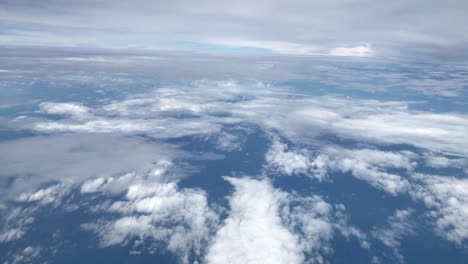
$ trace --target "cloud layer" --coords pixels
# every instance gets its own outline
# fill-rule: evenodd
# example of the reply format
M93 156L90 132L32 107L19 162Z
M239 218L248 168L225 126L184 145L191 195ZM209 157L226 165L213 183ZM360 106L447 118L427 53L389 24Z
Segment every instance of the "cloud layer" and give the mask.
M135 78L124 73L87 75L67 72L38 76L35 70L4 72L2 87L29 87L30 83L43 81L71 93L74 87L91 87L93 98L50 94L28 101L26 106L17 111L15 103L2 106L1 128L9 133L0 143L1 186L0 207L0 246L18 243L21 247L6 254L10 263L17 257L39 258L51 253L47 246L23 244L36 232L41 219L56 214L83 214L73 225L104 251L120 249L133 256L167 254L184 263L256 263L326 263L347 254L349 248L373 261L404 261L408 252L403 248L407 239L421 239L419 231L434 233L435 242L454 247L465 247L468 236L466 221L466 175L468 117L463 110L463 97L453 99L461 107L435 111L440 105L423 103L440 92L441 103L463 92L464 71L454 72L443 68L439 73L425 73L434 80L449 72L458 78L450 89L437 90L423 81L410 88L412 101L341 96L336 94L322 94L316 83L296 84L248 80L247 70L256 69L255 74L273 69L283 73L284 67L316 69L321 85L340 86L349 79L350 92L386 90L388 83L411 82L408 74L389 72L383 63L375 73L356 74L355 63L340 58L332 63L298 65L297 61L266 57L237 74L245 74L243 81L210 80L157 84L146 75ZM99 63L115 63L115 71L121 71L121 63L130 69L133 61L165 61L171 56L157 58L98 56L48 60L47 68L71 64L88 70L100 68ZM225 74L249 63L241 59L239 64L218 64ZM204 70L197 69L178 74L200 71L187 79L202 75ZM373 82L379 78L389 82L374 87ZM201 57L186 57L196 65ZM359 192L349 189L348 185L362 187ZM174 58L169 65L185 64ZM361 86L363 81L376 90ZM215 56L209 63L223 60ZM157 68L144 68L150 73Z
M244 47L268 50L281 53L300 54L327 54L345 56L367 56L375 54L383 56L400 55L413 57L432 56L451 57L464 56L468 33L460 25L466 24L466 3L458 1L399 1L387 3L364 0L332 1L258 1L254 4L248 1L237 1L233 3L219 3L215 1L207 0L195 3L183 0L169 3L141 0L130 3L123 1L83 1L76 3L50 0L35 4L25 1L2 1L1 6L2 28L6 29L0 37L1 44L69 46L144 48L210 50L221 50L229 47L239 49Z

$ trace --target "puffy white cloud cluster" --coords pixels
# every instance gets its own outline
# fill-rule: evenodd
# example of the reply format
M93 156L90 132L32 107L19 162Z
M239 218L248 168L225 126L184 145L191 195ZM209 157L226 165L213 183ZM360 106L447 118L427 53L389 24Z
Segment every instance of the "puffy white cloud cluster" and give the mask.
M408 191L410 186L408 180L396 174L386 172L387 169L401 169L410 171L417 165L409 159L413 156L413 153L407 152L396 152L367 149L346 149L335 147L329 147L323 150L329 160L326 164L332 170L351 173L354 177L367 182L374 187L382 190L394 195Z
M91 229L99 235L103 246L121 245L131 243L136 251L141 250L137 247L144 242L154 243L154 250L161 249L168 250L179 256L182 262L191 263L203 256L205 248L217 225L218 215L208 202L206 193L202 190L178 187L177 183L163 177L164 171L171 164L164 160L147 175L129 174L116 178L103 180L99 178L84 183L81 187L82 193L99 192L106 194L116 181L123 181L127 187L124 191L126 192L125 199L107 204L102 204L99 209L99 213L118 215L115 219L83 224L84 228Z
M49 114L65 115L73 117L79 119L83 119L89 116L90 112L89 114L90 109L80 104L76 103L60 103L44 102L39 105L40 106L41 110Z
M45 205L53 203L57 205L59 199L68 191L67 187L60 184L57 184L52 186L37 190L37 191L26 193L21 193L17 199L17 201L24 202L38 202L43 205Z
M152 164L151 168L146 171L135 172L135 171L121 175L108 177L100 177L87 180L81 184L80 192L84 194L89 193L95 193L100 192L108 194L116 194L121 193L127 190L128 186L136 182L142 183L146 182L150 183L155 181L158 182L168 180L175 181L179 180L182 175L179 174L184 172L179 169L183 166L181 165L176 168L173 162L164 159Z
M315 155L305 149L288 151L286 145L274 139L270 149L266 154L266 160L270 169L275 169L286 175L313 173L317 168L316 164L320 164L322 175L327 175L334 171L349 173L355 177L368 183L372 186L395 196L400 194L409 193L414 199L422 201L431 209L430 217L434 219L436 231L443 237L458 244L463 244L468 237L468 227L464 220L467 216L468 186L465 179L422 174L414 172L417 166L416 160L419 156L413 152L405 151L384 151L372 149L347 149L335 146L330 146L320 149ZM402 261L402 257L397 248L401 236L411 234L411 227L407 219L412 214L411 210L397 211L394 217L390 219L392 223L389 229L382 229L376 232L377 236L386 245L393 248L395 256ZM457 167L462 165L461 159L449 159L445 157L423 155L422 157L434 168ZM387 170L398 170L402 173L387 172Z
M401 240L407 236L414 235L414 224L410 219L415 211L408 209L404 210L396 210L394 215L390 216L388 220L388 227L376 229L372 233L374 237L382 242L383 244L392 249L394 255L399 263L405 263L404 258L400 251Z
M0 243L2 243L19 240L24 236L29 228L34 223L35 219L33 216L37 209L33 207L31 208L14 208L7 211L5 210L0 211L1 215L2 227L0 231Z
M287 223L290 230L295 230L299 245L307 257L305 262L310 263L326 263L326 256L332 252L332 249L329 242L333 236L336 227L341 228L336 224L342 220L332 216L335 210L333 209L341 210L340 205L336 209L330 204L326 202L318 195L314 195L307 197L291 197L290 205L283 207L282 211L283 221Z
M468 223L466 220L468 217L468 180L446 176L442 176L422 174L416 174L412 177L421 184L419 185L414 184L413 189L410 193L413 198L423 201L426 206L431 209L428 217L435 218L435 230L443 237L460 245L464 244L468 239Z
M374 233L375 237L382 241L386 245L390 247L397 247L400 245L400 241L401 237L408 235L412 233L412 225L409 218L413 215L413 211L409 209L404 210L396 210L393 216L388 219L389 228L377 229Z
M278 190L275 190L268 181L262 181L246 178L242 179L230 178L224 178L234 185L236 190L230 199L230 208L229 217L224 221L223 225L218 231L212 245L210 247L206 258L208 263L302 263L304 259L299 243L298 238L283 225L280 213L281 204L287 201L287 194Z
M460 168L467 167L468 161L466 158L455 157L455 158L451 157L451 158L438 154L428 153L424 155L425 161L426 166L438 169L443 168L447 168L451 167Z
M330 172L336 171L348 173L359 179L367 182L374 187L385 191L393 195L408 191L410 186L407 180L396 174L386 172L387 169L402 169L406 171L411 171L416 167L416 163L411 159L416 156L414 153L406 151L398 152L384 151L369 149L347 149L335 146L326 147L320 150L318 155L314 155L305 149L288 151L287 146L275 139L265 157L267 162L267 169L274 170L286 175L303 174L308 175L315 178L322 179Z
M291 176L292 175L298 175L303 174L320 180L325 177L326 171L326 166L328 159L327 157L319 155L315 159L311 160L309 157L310 154L305 150L288 150L288 146L284 143L281 143L278 139L274 139L272 144L265 156L267 169Z
M321 254L327 251L327 243L333 233L333 226L331 217L332 211L332 206L324 201L318 196L303 198L295 197L283 191L274 188L268 179L237 178L225 177L236 189L229 199L230 208L229 215L224 221L213 240L206 257L207 263L304 263L306 253L311 256L307 261L314 263L321 263L325 260Z

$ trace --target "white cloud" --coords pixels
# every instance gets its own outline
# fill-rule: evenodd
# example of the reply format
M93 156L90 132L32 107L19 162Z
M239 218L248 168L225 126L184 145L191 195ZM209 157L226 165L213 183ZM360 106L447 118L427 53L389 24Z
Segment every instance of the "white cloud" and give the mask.
M27 263L31 263L37 261L37 259L41 257L41 247L37 246L28 246L24 248L17 250L15 253L8 257L9 260L4 262L4 264L10 264Z
M432 153L427 153L424 155L426 166L438 169L440 168L457 167L462 167L466 166L467 162L468 161L464 158L449 158L445 156Z
M165 88L83 111L78 108L60 105L42 105L44 112L67 115L62 120L36 120L31 129L42 132L68 132L62 134L21 139L0 143L2 176L20 175L10 191L10 198L21 192L20 200L50 202L55 198L53 189L36 189L43 183L56 180L69 184L79 184L82 194L95 193L105 195L126 192L125 198L107 207L105 203L99 207L119 217L113 221L98 221L94 227L105 245L118 245L147 238L155 241L166 249L181 255L185 262L194 251L198 259L203 259L206 247L217 224L217 216L203 191L177 187L177 181L184 172L178 173L179 164L174 163L177 158L190 156L162 142L128 137L140 133L157 139L196 136L212 141L216 138L220 150L231 151L242 147L237 136L225 130L225 126L246 124L246 131L251 123L292 143L290 147L276 139L266 154L267 169L289 175L307 174L322 179L328 170L348 173L374 187L394 195L409 191L415 199L421 199L431 208L438 233L461 245L466 238L465 212L466 194L463 180L433 176L404 178L414 171L416 154L406 151L384 151L372 149L372 145L408 144L431 153L453 153L468 157L466 135L468 117L452 113L440 114L411 110L411 103L352 99L329 96L317 97L304 95L296 96L280 88L257 83L242 84L231 82L200 82L188 87ZM260 259L283 262L301 262L307 254L316 262L325 261L321 253L331 251L327 242L332 235L332 207L319 197L299 198L274 188L268 180L239 179L227 178L236 188L230 199L231 205L230 214L210 245L206 261L215 262L219 260L253 262ZM354 149L323 145L322 135L335 135L340 139L360 141L360 145ZM341 230L357 237L365 244L365 236L356 229ZM250 247L233 244L236 239L245 239ZM6 234L18 227L12 226L2 231ZM384 243L391 244L393 239L389 236ZM438 164L447 163L445 159L438 159ZM270 252L272 256L262 256L262 252ZM413 186L413 180L422 184Z
M307 256L306 263L326 263L326 256L333 252L329 242L334 235L335 222L340 221L332 216L335 213L333 206L324 201L320 196L316 195L311 196L307 197L290 196L290 204L282 208L282 214L283 222L285 222L290 230L294 230L294 234L298 237L300 246Z
M218 139L217 148L227 151L242 148L236 137L223 130L226 125L253 124L260 126L266 132L274 131L292 142L321 147L320 137L329 134L370 144L407 144L433 152L454 153L463 156L468 156L465 132L468 128L468 119L465 115L449 114L441 114L410 110L411 103L350 99L327 96L322 97L304 96L297 98L284 89L259 83L211 82L195 82L192 87L160 88L151 93L133 96L122 101L113 102L93 111L97 114L84 121L73 117L65 120L41 122L34 123L34 129L45 132L64 131L109 133L107 132L142 133L157 138L169 138L199 135L208 140ZM308 174L318 178L324 178L325 166L337 171L348 172L378 188L393 194L406 191L408 187L408 181L395 173L386 172L389 167L409 171L415 166L409 163L409 152L396 153L368 150L350 150L340 154L340 150L322 149L323 155L318 155L299 149L288 150L283 143L274 143L266 156L268 168L287 175ZM327 151L338 157L327 162Z
M224 224L218 231L211 246L210 245L206 259L207 263L303 263L304 257L301 248L300 249L298 238L283 225L280 215L280 206L287 198L287 194L274 189L268 181L260 181L247 178L239 179L226 177L226 180L233 184L236 190L230 199L230 208L229 217L224 220Z
M332 207L318 196L304 197L296 197L273 187L270 181L266 179L260 180L249 178L240 178L224 177L236 188L229 200L230 207L229 216L224 221L213 240L206 257L207 263L304 263L306 252L309 257L308 261L321 264L324 260L321 254L327 251L327 241L332 237L333 229L331 222Z
M414 229L414 224L411 220L411 216L413 215L413 210L409 209L404 210L396 210L394 215L390 216L387 222L389 226L386 228L380 228L373 231L372 234L376 239L380 240L383 244L392 249L394 255L397 259L399 263L404 263L404 258L400 251L400 247L401 241L404 238L415 234Z
M97 224L84 224L83 227L93 230L99 235L103 246L121 245L127 244L136 239L133 246L137 247L139 242L146 241L151 249L152 242L156 244L153 249L157 250L161 246L179 256L181 261L185 263L191 262L191 256L198 260L202 256L209 239L214 231L218 221L218 215L208 204L207 195L201 190L186 188L180 189L175 182L171 181L166 182L157 171L158 167L147 176L139 175L133 175L128 183L125 199L114 202L107 207L101 207L102 213L108 213L120 215L117 219L97 222ZM146 176L151 179L143 180Z
M0 242L7 242L20 239L24 234L25 232L22 230L18 228L13 228L2 232L1 234L0 232Z
M309 153L305 150L288 150L288 146L275 138L270 148L265 156L267 169L271 171L276 171L290 176L295 175L304 174L320 180L324 178L326 173L326 169L327 157L322 155L317 156L314 160L310 160Z
M366 149L362 149L352 150L335 147L329 147L322 150L329 157L329 161L326 163L329 169L344 172L350 172L354 177L367 182L374 187L385 191L393 195L408 191L410 186L409 182L400 176L395 174L384 171L392 168L403 169L410 171L417 165L407 156L412 154L405 152L399 153L395 152Z
M224 151L240 151L242 148L242 144L244 140L239 136L224 132L220 132L216 137L215 142L215 148Z
M273 41L266 41L244 40L229 40L214 40L209 42L213 44L230 47L239 48L254 48L265 49L273 52L282 54L299 55L310 55L319 54L319 50L317 46L303 44L291 42Z
M468 180L455 178L446 176L447 177L433 175L419 174L414 174L413 178L421 184L414 184L411 193L412 197L422 201L431 210L428 216L435 220L434 228L440 236L448 240L461 245L468 239L468 222L465 220L468 219Z
M295 0L286 2L280 1L258 1L254 4L244 0L220 5L217 1L205 1L198 3L184 0L164 5L145 0L140 0L132 5L125 1L106 1L99 5L86 1L74 4L74 12L67 13L69 6L61 2L49 1L32 6L27 6L2 2L0 14L8 28L0 38L5 45L32 45L86 47L148 48L197 49L201 43L203 48L214 39L229 40L242 40L263 46L268 45L282 52L284 44L289 51L291 43L303 46L321 46L325 49L363 41L371 41L384 48L387 54L415 55L426 51L430 55L460 56L465 51L461 46L467 42L467 30L458 26L468 22L463 11L467 8L466 3L448 4L438 1L428 1L424 3L424 10L421 10L421 3L402 1L387 3L378 3L363 1L349 1L331 2ZM402 9L409 15L395 17ZM425 21L424 27L420 25L419 21Z
M105 183L106 179L102 178L97 178L95 179L89 180L83 183L80 190L82 194L83 193L90 193L97 192L99 188L100 187Z
M376 238L382 241L386 246L394 248L399 247L401 238L405 236L409 235L413 233L413 227L409 219L414 211L407 209L405 210L396 210L393 216L388 219L389 228L377 229L373 234Z
M335 171L348 172L355 177L359 179L367 182L374 187L385 191L393 195L408 191L410 185L408 181L400 176L395 174L386 172L389 169L403 169L407 171L411 171L416 167L416 163L412 161L416 154L407 151L399 152L384 151L367 149L348 149L329 146L319 150L313 159L313 154L305 149L288 151L287 144L281 143L278 139L274 139L272 145L266 154L267 169L271 171L276 171L288 176L302 174L309 175L320 180L326 177L328 171Z
M89 114L90 109L80 104L74 103L58 103L44 102L39 105L40 108L45 112L49 114L66 115L68 115L76 118L81 119L88 117L90 113Z
M259 125L267 131L276 130L293 142L310 143L325 134L334 134L340 137L380 144L407 144L437 152L457 153L468 156L468 147L465 134L468 127L468 119L465 115L445 113L434 113L411 110L411 103L350 99L328 96L319 97L307 96L295 97L283 89L263 84L253 83L241 84L230 82L199 82L190 87L161 88L152 93L137 95L125 100L107 105L93 112L100 113L86 120L81 120L72 117L65 120L37 122L32 125L32 129L44 132L62 131L111 133L118 132L133 134L144 133L155 138L169 138L198 135L211 136L222 135L223 126L245 122Z
M58 202L57 200L61 198L67 191L67 187L64 186L60 184L57 184L52 186L32 192L26 193L21 193L17 199L17 201L24 202L39 202L44 205L50 204Z
M37 211L37 207L23 208L18 207L14 208L2 209L1 213L2 228L0 232L0 242L4 243L21 239L24 236L35 220L33 216L36 211ZM8 210L8 213L5 211Z
M121 175L104 178L102 177L90 179L82 183L80 189L81 193L92 193L101 192L109 194L113 194L120 193L126 190L130 184L135 183L135 179L139 182L157 182L169 180L173 181L177 181L184 176L183 165L175 166L173 162L163 159L151 165L151 169L143 170L146 174L140 175L142 171L138 172L131 172Z
M369 44L364 44L364 45L360 45L351 47L342 47L334 48L329 51L329 55L336 56L349 56L366 57L374 55L374 51Z
M60 182L67 186L77 183L81 183L89 179L104 177L119 176L136 171L144 171L153 167L152 163L164 160L172 160L172 157L183 157L187 154L169 145L163 143L149 142L139 139L113 135L93 134L70 134L66 135L39 136L3 142L0 143L0 167L1 165L0 177L7 177L16 176L15 180L10 187L2 193L3 198L17 199L21 193L26 193L20 197L23 201L44 198L43 202L48 201L53 197L48 195L54 189L45 189L34 193L39 186L45 184L56 181Z

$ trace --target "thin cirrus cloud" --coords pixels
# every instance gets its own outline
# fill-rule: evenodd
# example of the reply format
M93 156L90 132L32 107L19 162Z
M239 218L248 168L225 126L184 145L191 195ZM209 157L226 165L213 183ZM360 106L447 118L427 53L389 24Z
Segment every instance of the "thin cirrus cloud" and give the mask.
M8 45L36 45L141 48L149 48L202 50L215 50L221 47L238 47L260 48L277 53L306 54L324 54L346 56L390 56L399 55L413 57L429 56L447 58L463 57L468 35L465 29L459 26L467 23L464 10L468 7L463 1L394 1L387 3L364 0L332 1L290 1L268 0L258 1L254 4L248 1L237 1L233 3L224 3L208 0L195 3L183 0L169 3L165 2L141 0L130 3L123 1L82 1L75 3L49 0L36 3L29 1L2 1L0 10L1 23L6 30L0 36L0 43Z

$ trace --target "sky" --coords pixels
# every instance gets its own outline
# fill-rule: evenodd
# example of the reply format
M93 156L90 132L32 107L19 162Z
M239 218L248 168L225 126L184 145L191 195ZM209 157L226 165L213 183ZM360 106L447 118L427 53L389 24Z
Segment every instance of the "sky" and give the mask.
M465 1L450 0L374 1L369 0L321 1L282 1L274 0L221 2L212 0L195 1L149 1L143 0L131 1L55 1L1 0L0 5L0 45L55 46L130 49L142 49L238 52L261 52L303 55L312 55L401 57L450 60L466 59L468 38L466 11L468 7Z

